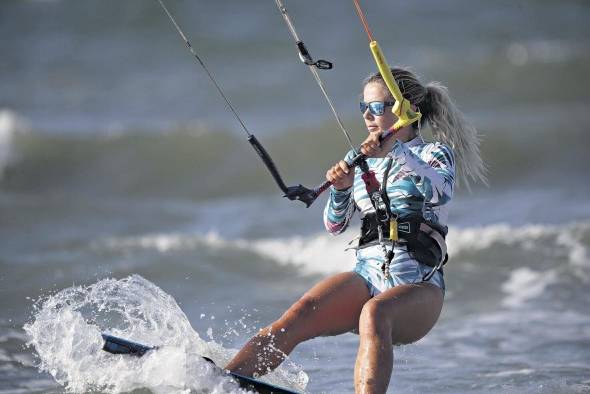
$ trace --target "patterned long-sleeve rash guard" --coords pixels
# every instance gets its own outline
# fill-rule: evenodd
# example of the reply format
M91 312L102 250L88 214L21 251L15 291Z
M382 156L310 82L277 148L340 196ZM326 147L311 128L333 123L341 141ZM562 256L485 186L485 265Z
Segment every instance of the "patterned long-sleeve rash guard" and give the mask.
M393 159L387 182L387 194L390 200L391 211L401 219L409 216L422 215L425 219L446 226L448 215L448 204L452 198L455 173L454 157L451 149L445 145L437 142L431 143L426 143L419 136L406 143L401 143L398 139L394 144L391 151L386 158L368 158L367 162L381 184L389 158ZM375 211L370 200L361 176L361 170L357 167L355 171L354 184L350 189L338 191L332 186L329 200L324 211L324 223L328 232L334 235L342 233L346 228L352 215L356 209L360 210L362 217ZM346 159L352 158L354 154L351 150L347 155Z

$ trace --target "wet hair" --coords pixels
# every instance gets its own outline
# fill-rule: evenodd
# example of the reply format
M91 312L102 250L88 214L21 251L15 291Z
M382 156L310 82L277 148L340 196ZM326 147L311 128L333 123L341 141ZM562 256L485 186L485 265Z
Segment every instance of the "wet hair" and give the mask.
M431 82L424 86L420 82L414 73L408 70L400 68L392 68L391 70L403 96L421 112L422 116L419 122L413 124L414 129L419 129L426 124L431 126L433 138L453 149L457 165L457 179L469 188L471 181L480 181L487 185L486 167L481 157L479 148L480 140L476 128L468 122L452 100L446 87L438 82ZM363 81L363 89L367 84L377 82L386 85L380 73L373 73Z

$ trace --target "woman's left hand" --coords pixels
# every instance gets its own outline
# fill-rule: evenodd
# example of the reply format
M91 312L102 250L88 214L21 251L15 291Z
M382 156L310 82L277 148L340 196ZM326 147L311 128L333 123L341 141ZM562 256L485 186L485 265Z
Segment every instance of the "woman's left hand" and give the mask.
M371 132L367 137L363 143L361 143L360 148L361 152L368 157L378 157L383 156L384 150L381 144L380 138L384 131L378 131L376 132Z

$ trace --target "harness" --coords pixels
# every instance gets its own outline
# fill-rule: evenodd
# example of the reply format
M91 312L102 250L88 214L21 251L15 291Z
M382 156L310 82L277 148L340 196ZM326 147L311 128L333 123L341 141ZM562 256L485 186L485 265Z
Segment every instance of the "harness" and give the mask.
M420 215L407 216L401 219L391 211L390 201L386 191L386 184L393 161L391 157L384 172L382 184L376 193L374 184L370 185L365 182L375 213L368 214L362 219L361 234L358 247L361 248L377 244L381 245L385 259L382 269L385 276L389 277L389 267L394 256L393 248L396 244L405 245L410 256L420 262L433 268L430 272L424 275L423 281L428 281L436 271L441 271L448 258L447 249L445 239L448 230L447 226L440 225L426 220ZM389 251L385 245L390 242L393 247ZM373 192L369 191L370 186Z

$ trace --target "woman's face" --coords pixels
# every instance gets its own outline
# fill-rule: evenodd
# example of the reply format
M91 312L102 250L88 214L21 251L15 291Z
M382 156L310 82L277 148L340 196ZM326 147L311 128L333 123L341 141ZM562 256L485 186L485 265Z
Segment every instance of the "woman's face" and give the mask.
M385 131L391 128L397 120L397 117L391 111L392 106L386 106L382 116L373 115L370 111L368 107L363 114L364 120L369 133L380 131ZM364 87L363 92L363 101L366 103L377 101L383 102L388 101L394 101L385 85L379 82L371 82Z
M392 106L385 106L383 115L378 116L371 113L368 107L363 114L363 117L369 133L382 131L384 132L392 128L398 118L392 111ZM392 102L394 101L384 83L376 82L371 82L364 87L363 94L363 101L366 103L377 101L383 102L387 101ZM413 126L409 125L395 131L395 138L404 142L406 142L412 139L416 136L416 132ZM416 110L416 108L412 105L412 109Z

